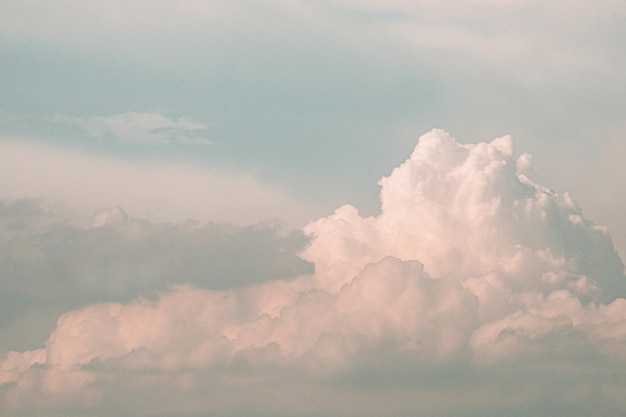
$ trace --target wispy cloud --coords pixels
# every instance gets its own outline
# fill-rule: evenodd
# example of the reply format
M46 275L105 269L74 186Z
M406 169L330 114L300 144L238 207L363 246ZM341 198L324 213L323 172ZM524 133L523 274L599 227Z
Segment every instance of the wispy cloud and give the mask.
M113 138L121 142L146 145L157 144L212 145L212 141L206 137L209 125L195 121L188 117L170 118L159 112L130 112L106 116L87 117L83 118L59 115L51 116L46 119L58 123L67 123L77 125L96 138Z
M239 172L235 174L216 169L158 160L115 157L39 145L14 139L10 141L0 142L0 186L5 196L15 199L22 198L46 198L50 204L57 204L73 212L83 219L88 218L92 213L105 207L120 205L131 215L175 222L183 222L190 218L202 221L226 221L238 224L249 224L264 220L279 218L293 225L300 225L310 219L313 212L318 210L315 206L303 203L281 188L266 184L257 179L253 172Z
M210 124L199 122L187 116L170 117L161 112L141 112L131 111L123 113L101 116L80 117L67 115L58 115L37 116L29 114L22 114L0 110L0 124L10 128L27 131L34 126L43 125L49 126L68 125L80 128L85 134L94 139L109 140L123 144L152 145L213 145L214 141L209 138Z

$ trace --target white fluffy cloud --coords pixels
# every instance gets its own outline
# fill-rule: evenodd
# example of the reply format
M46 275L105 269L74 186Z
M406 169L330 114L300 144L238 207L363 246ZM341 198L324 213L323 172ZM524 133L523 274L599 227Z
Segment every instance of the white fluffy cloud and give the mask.
M79 409L85 415L152 415L245 414L255 409L259 415L385 415L419 413L426 415L495 415L512 406L537 415L565 415L596 400L596 415L609 415L622 404L623 379L590 392L590 384L626 357L626 306L623 267L606 230L587 221L569 195L559 195L529 179L529 156L515 157L509 136L474 145L461 145L443 131L436 130L422 136L411 157L380 182L382 210L379 216L363 218L353 206L342 206L332 215L310 223L303 229L313 240L300 256L315 264L315 273L289 281L275 281L233 290L215 291L187 285L176 285L152 301L140 298L128 303L98 303L63 314L42 349L6 353L0 367L5 410L24 410L34 405L23 401L34 398L53 415ZM159 397L146 403L123 395L129 389ZM559 396L550 403L542 390L553 385L554 379L565 378L568 382L549 389Z

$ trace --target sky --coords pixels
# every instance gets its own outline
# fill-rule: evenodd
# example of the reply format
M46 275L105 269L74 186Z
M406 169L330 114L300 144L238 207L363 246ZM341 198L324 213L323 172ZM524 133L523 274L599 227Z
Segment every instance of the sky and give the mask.
M0 415L27 417L386 416L620 416L626 408L626 219L626 164L626 1L442 0L112 0L0 1Z

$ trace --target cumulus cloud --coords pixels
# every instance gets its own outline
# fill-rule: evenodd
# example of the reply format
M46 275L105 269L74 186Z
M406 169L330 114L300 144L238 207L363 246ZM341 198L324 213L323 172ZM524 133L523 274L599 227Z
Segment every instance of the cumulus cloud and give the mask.
M504 409L519 408L521 415L571 415L572 410L590 410L588 403L596 404L596 415L610 415L623 404L624 380L594 391L593 383L626 357L626 306L623 265L613 248L608 231L587 221L569 195L560 195L530 179L530 157L516 158L509 136L473 145L462 145L444 131L434 130L421 137L410 158L381 180L381 214L363 219L354 206L342 206L331 215L308 224L303 230L312 240L300 255L315 265L315 272L289 281L271 281L244 287L218 291L182 283L162 292L156 299L139 298L127 303L97 303L63 314L42 348L5 354L1 367L5 409L20 410L25 398L40 397L41 406L60 414L78 406L87 415L112 415L114 409L146 415L196 415L201 413L243 415L257 409L259 415L385 415L416 413L423 415L500 415ZM119 227L127 222L118 209L93 218L102 227ZM129 388L137 392L168 393L149 404L123 395Z
M37 201L19 200L0 203L0 324L0 346L16 348L25 345L40 344L41 340L34 340L33 336L44 337L60 313L97 301L127 301L140 295L151 297L173 284L188 283L200 288L227 289L278 279L288 280L313 271L310 264L296 256L308 241L301 232L287 232L278 222L267 222L245 227L222 223L203 223L191 220L181 223L157 223L128 216L122 208L114 207L94 213L90 227L81 227L66 223L59 213Z

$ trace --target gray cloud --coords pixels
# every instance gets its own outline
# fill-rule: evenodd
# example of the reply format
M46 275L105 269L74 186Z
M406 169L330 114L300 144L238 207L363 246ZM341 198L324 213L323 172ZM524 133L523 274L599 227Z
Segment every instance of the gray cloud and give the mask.
M94 214L94 224L100 227L85 228L69 225L34 200L0 201L0 291L2 302L2 325L11 327L11 321L20 318L29 319L28 313L39 310L46 316L52 311L59 313L91 302L104 301L127 301L140 295L151 296L173 284L190 283L198 287L217 289L225 289L260 283L278 278L287 280L313 271L312 265L295 256L308 241L301 232L286 231L277 223L269 222L243 227L222 223L203 223L192 221L178 224L153 222L129 217L118 207ZM4 345L17 346L6 327L2 339ZM53 314L48 321L57 319Z

